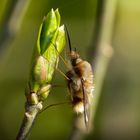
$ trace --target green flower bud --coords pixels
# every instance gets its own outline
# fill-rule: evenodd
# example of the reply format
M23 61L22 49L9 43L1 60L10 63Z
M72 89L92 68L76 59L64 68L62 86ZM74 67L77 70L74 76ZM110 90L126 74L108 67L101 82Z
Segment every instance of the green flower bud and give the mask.
M65 35L64 26L62 26L58 28L57 37L56 35L55 43L52 42L44 54L45 57L48 61L49 62L47 68L48 68L46 80L49 82L53 79L52 78L54 71L58 64L59 56L63 49L65 44Z
M31 101L27 101L31 104L34 105L38 104L38 98L36 94L37 93L31 93L29 100Z
M49 87L49 85L51 82L53 77L54 71L58 64L59 56L63 49L65 45L65 35L64 26L59 27L60 23L60 15L58 9L55 11L52 9L44 19L43 22L40 27L39 32L37 43L37 49L34 54L33 57L31 73L30 82L30 90L35 93L38 94L38 98L41 100L44 100L48 95L51 87ZM44 87L43 89L41 88Z
M44 19L42 24L41 24L39 32L38 39L37 43L38 51L42 56L43 54L46 50L51 42L56 33L58 26L59 28L60 20L60 15L58 9L54 12L54 11L52 8L51 10Z
M51 88L51 84L47 84L46 86L42 86L37 93L37 94L39 98L39 100L43 101L44 100L46 99L49 94Z
M59 12L58 8L57 10L56 8L55 12L57 23L58 28L60 26L60 22L61 18Z
M64 25L63 25L59 27L57 36L56 40L57 54L56 53L57 57L62 51L65 45L65 40L66 42L65 38L65 34Z

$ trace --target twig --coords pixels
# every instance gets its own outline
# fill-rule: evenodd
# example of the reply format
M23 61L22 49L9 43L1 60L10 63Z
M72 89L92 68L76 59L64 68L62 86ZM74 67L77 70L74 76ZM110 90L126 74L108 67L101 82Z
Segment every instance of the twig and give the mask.
M35 119L36 119L39 112L42 108L42 103L38 103L39 104L35 105L30 106L32 105L27 105L26 110L25 112L23 121L21 127L17 136L16 140L25 140L29 135L31 131L31 129L33 126Z
M26 88L25 94L26 98L26 102L24 118L17 137L17 140L25 140L29 134L37 116L43 109L43 104L49 95L50 91L52 87L51 84L54 73L55 68L57 68L58 64L58 58L63 49L65 45L65 36L64 25L60 26L60 15L58 9L55 10L55 12L52 8L48 14L41 24L40 27L38 35L37 44L36 48L34 49L30 72L29 81ZM57 54L55 48L52 47L51 43L52 39L54 44L58 43L57 44L57 49L58 51Z
M104 4L103 18L102 20L101 31L100 33L98 47L96 57L96 62L93 61L92 64L94 65L95 69L94 68L95 80L95 90L93 102L92 106L91 121L93 120L93 122L96 114L96 111L100 96L103 84L107 70L108 66L109 63L113 54L112 42L113 30L115 18L116 13L117 1L118 0L106 0L106 2Z
M98 40L97 45L96 60L96 64L93 60L92 64L94 65L95 84L95 91L92 103L90 107L92 111L91 110L90 117L90 128L92 128L92 121L93 121L95 116L98 103L104 80L108 65L110 60L113 53L113 50L111 45L112 37L113 26L114 24L115 14L117 2L117 0L106 0L105 2L104 0L103 6L102 15L100 15L102 18L99 29L99 37L96 39ZM74 118L74 122L73 126L74 126L71 133L70 140L78 140L83 139L85 133L82 132L78 126L80 125L79 123L82 123L83 120L80 122L79 121L81 116L78 115L78 116ZM91 130L93 129L88 129ZM100 20L99 21L100 23Z

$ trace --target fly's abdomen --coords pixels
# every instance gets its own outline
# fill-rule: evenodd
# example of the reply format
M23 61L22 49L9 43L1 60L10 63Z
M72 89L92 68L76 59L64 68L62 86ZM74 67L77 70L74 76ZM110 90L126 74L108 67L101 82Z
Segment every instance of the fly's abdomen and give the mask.
M72 103L74 112L79 113L83 113L84 111L83 98L82 92L76 92L73 97L73 99Z
M68 86L71 98L71 100L74 112L79 113L83 113L84 109L83 102L83 96L81 86L81 79L78 77L77 76L73 71L68 71L67 74L66 74L69 79L68 82Z

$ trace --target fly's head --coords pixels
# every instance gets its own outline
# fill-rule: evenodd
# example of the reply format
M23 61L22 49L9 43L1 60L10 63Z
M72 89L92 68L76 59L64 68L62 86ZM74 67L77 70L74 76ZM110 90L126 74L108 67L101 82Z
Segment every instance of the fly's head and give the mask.
M79 54L75 51L71 51L70 54L70 58L72 66L76 66L78 63L82 61L82 59L81 59Z

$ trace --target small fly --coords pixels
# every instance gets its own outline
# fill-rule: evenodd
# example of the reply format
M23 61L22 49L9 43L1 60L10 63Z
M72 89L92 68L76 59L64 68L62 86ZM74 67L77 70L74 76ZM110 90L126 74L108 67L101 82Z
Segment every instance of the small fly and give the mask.
M66 76L68 77L67 79L67 83L71 98L71 100L73 107L74 112L79 113L84 115L84 119L86 127L88 127L89 122L90 106L90 100L92 97L93 92L94 88L93 83L93 72L92 67L90 63L82 59L78 53L76 51L72 50L69 33L68 32L67 27L66 29L67 35L69 47L70 52L69 55L71 68L67 71Z

